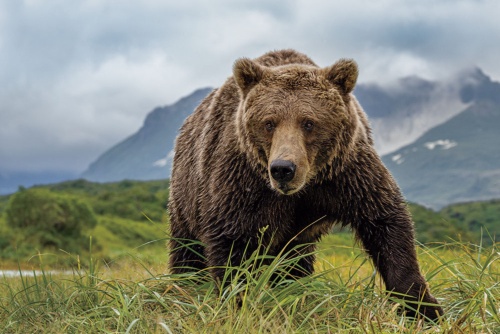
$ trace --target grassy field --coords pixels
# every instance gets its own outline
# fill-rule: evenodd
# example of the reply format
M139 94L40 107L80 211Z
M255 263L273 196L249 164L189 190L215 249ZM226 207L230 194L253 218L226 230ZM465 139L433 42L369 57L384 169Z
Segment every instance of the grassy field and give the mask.
M416 225L417 239L426 244L418 247L420 264L434 294L443 306L446 315L436 324L407 318L400 312L400 301L389 298L371 263L354 242L350 233L341 232L325 237L318 247L315 275L296 281L270 282L271 277L279 276L291 263L284 258L276 258L269 266L255 266L261 258L253 257L242 268L229 268L227 272L238 279L233 280L225 290L218 291L206 272L197 275L177 276L168 274L166 244L168 220L165 207L168 196L168 181L135 182L131 181L103 184L77 180L28 190L42 200L52 197L64 209L64 203L81 203L89 207L95 224L82 224L78 237L66 236L53 224L53 215L47 215L43 225L40 220L35 220L31 229L9 223L7 212L13 196L0 196L0 269L14 269L23 275L15 277L0 276L0 333L353 333L500 333L500 245L497 241L500 224L500 200L457 204L436 212L414 204L409 205ZM42 214L44 205L28 203L34 214ZM23 215L27 211L22 206L19 211Z
M436 324L408 318L400 314L399 302L388 298L372 265L347 234L337 234L325 238L320 244L315 275L296 281L284 281L269 285L271 274L280 273L289 263L283 258L276 258L270 265L259 267L254 265L260 258L252 258L243 268L229 268L228 273L246 280L234 279L226 289L219 292L206 273L182 276L168 275L166 268L167 255L164 251L157 254L154 250L163 246L164 240L136 249L121 257L109 268L104 261L89 258L85 260L91 265L78 269L78 258L65 253L54 256L69 256L76 263L72 273L54 273L43 269L43 255L38 273L14 278L0 277L0 332L5 333L283 333L500 333L500 272L498 243L484 248L463 243L440 244L418 248L421 266L433 292L445 309L445 316Z

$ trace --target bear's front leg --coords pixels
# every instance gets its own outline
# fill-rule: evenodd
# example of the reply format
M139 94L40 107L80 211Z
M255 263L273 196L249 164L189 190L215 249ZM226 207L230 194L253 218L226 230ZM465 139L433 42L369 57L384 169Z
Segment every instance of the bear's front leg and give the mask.
M242 263L253 251L252 242L238 238L229 237L222 235L206 241L206 246L205 251L208 267L213 278L221 290L228 286L234 277L233 276L232 268L239 267Z
M169 241L170 247L169 261L172 274L179 274L191 272L197 272L203 270L206 266L204 255L204 248L198 240L174 238Z
M415 249L412 224L405 209L401 208L399 212L393 212L387 216L357 224L355 228L357 236L362 242L365 249L372 259L384 281L388 291L395 292L395 296L404 299L407 305L407 315L416 316L415 310L434 321L444 312L431 294L424 278L420 272ZM422 305L418 302L434 305Z
M337 210L340 215L338 219L346 223L350 223L383 279L387 290L404 299L407 306L407 314L414 316L417 309L420 314L434 320L444 313L437 301L431 294L425 280L420 271L417 259L413 223L405 201L398 186L374 150L365 146L359 150L355 161L345 168L343 173L336 178L335 189L343 195L338 198ZM423 305L419 302L433 305Z

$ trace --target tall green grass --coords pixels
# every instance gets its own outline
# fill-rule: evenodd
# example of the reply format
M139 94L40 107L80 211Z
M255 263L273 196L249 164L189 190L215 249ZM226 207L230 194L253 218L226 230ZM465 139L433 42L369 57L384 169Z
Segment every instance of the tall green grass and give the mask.
M219 290L206 271L195 274L167 275L165 265L143 260L132 255L118 267L111 269L91 258L87 259L89 266L77 268L71 273L56 274L42 269L33 276L24 275L14 278L0 277L0 333L95 333L99 332L108 333L498 333L500 329L500 272L498 243L488 248L458 242L418 248L420 263L433 292L445 309L445 316L436 324L408 318L401 314L399 302L388 297L370 262L360 250L352 246L345 237L329 237L320 244L315 274L298 280L288 279L285 274L294 261L285 256L270 258L265 255L253 254L241 267L227 267L224 288Z

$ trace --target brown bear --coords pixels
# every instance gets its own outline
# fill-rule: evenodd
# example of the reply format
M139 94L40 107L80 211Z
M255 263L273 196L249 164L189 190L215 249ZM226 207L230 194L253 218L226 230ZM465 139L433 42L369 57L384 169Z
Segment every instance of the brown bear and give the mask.
M343 59L326 68L320 68L308 57L293 50L282 50L268 53L254 60L243 58L235 62L232 77L206 97L195 111L185 122L176 141L169 202L171 225L170 260L171 272L177 273L208 268L215 279L221 281L225 265L240 265L246 255L257 249L260 237L270 254L277 254L284 249L299 249L302 255L292 275L299 277L313 272L314 244L337 223L352 227L383 279L387 290L406 295L407 302L428 318L437 319L443 312L430 292L420 272L415 249L413 224L400 190L374 149L369 125L365 114L352 93L359 75L355 61ZM264 237L258 232L267 227ZM425 305L416 305L421 300Z

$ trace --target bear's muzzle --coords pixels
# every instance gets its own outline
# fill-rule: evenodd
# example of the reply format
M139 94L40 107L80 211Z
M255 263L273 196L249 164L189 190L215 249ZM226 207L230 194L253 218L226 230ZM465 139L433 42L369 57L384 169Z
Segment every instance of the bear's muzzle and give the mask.
M293 182L296 175L297 167L295 163L288 160L278 159L273 161L272 161L269 167L269 172L272 179L271 182L272 186L279 192L285 195L289 195L296 192L301 188L293 184L297 182Z

